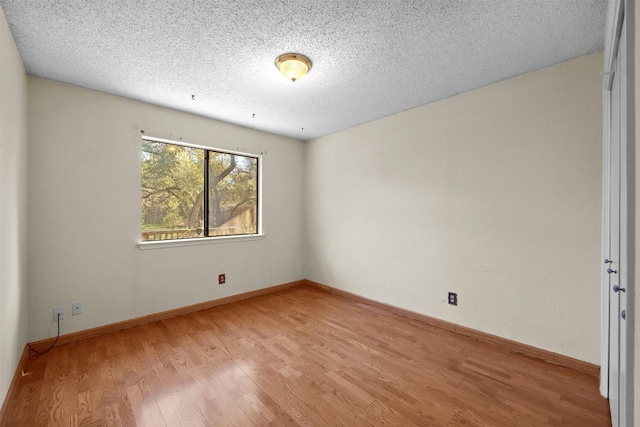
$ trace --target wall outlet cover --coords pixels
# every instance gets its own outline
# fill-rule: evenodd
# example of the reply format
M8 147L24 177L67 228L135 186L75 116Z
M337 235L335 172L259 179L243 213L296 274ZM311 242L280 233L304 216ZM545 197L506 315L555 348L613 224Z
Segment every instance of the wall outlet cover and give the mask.
M457 293L449 292L448 295L448 303L451 305L457 306Z
M65 316L65 312L64 307L57 307L53 309L53 319L54 321L58 321L58 314L60 314L59 320L63 320Z
M82 306L82 302L74 302L72 305L72 315L75 315L82 314L83 310Z

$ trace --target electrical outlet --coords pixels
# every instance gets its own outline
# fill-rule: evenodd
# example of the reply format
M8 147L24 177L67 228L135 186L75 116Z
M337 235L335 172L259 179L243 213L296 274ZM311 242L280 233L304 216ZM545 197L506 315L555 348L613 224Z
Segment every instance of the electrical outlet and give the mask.
M74 302L72 305L72 315L75 315L82 314L83 311L82 302L77 301L79 302Z
M221 285L226 283L226 275L224 274L219 274L218 278L218 282L220 286Z
M457 293L449 292L448 295L448 303L451 305L457 306Z
M59 320L63 320L65 317L65 312L64 307L57 307L53 309L53 320L56 321L59 319ZM58 314L60 315L58 319Z

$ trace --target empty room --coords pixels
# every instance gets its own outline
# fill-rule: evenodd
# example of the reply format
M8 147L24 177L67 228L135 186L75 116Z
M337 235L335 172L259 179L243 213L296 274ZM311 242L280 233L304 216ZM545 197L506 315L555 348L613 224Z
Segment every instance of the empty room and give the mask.
M627 426L640 425L639 356L635 338L635 270L636 128L635 23L638 18L633 0L512 0L144 1L0 0L0 401L0 426Z

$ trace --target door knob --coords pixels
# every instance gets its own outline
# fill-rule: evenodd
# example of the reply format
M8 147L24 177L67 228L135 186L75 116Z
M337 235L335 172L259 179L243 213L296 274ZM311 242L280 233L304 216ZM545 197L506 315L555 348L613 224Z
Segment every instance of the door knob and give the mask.
M612 268L608 268L607 271L608 274L613 274L611 273L617 274L617 271L615 270L610 269Z
M617 285L614 285L613 287L613 291L616 292L620 292L618 291L625 292L626 292L626 289L625 288L621 288Z
M608 264L613 262L614 261L605 258L604 261L605 264Z

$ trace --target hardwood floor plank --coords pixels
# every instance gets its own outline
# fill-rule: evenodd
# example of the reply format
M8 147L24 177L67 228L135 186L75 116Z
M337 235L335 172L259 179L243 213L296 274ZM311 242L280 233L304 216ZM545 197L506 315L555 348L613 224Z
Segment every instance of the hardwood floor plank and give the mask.
M425 323L395 311L322 291L315 286L300 286L172 318L157 316L161 320L55 348L45 355L31 355L24 365L24 374L18 378L13 401L7 403L6 426L151 426L155 427L194 426L381 426L611 426L607 402L599 396L597 378L582 372L504 350L501 347Z

